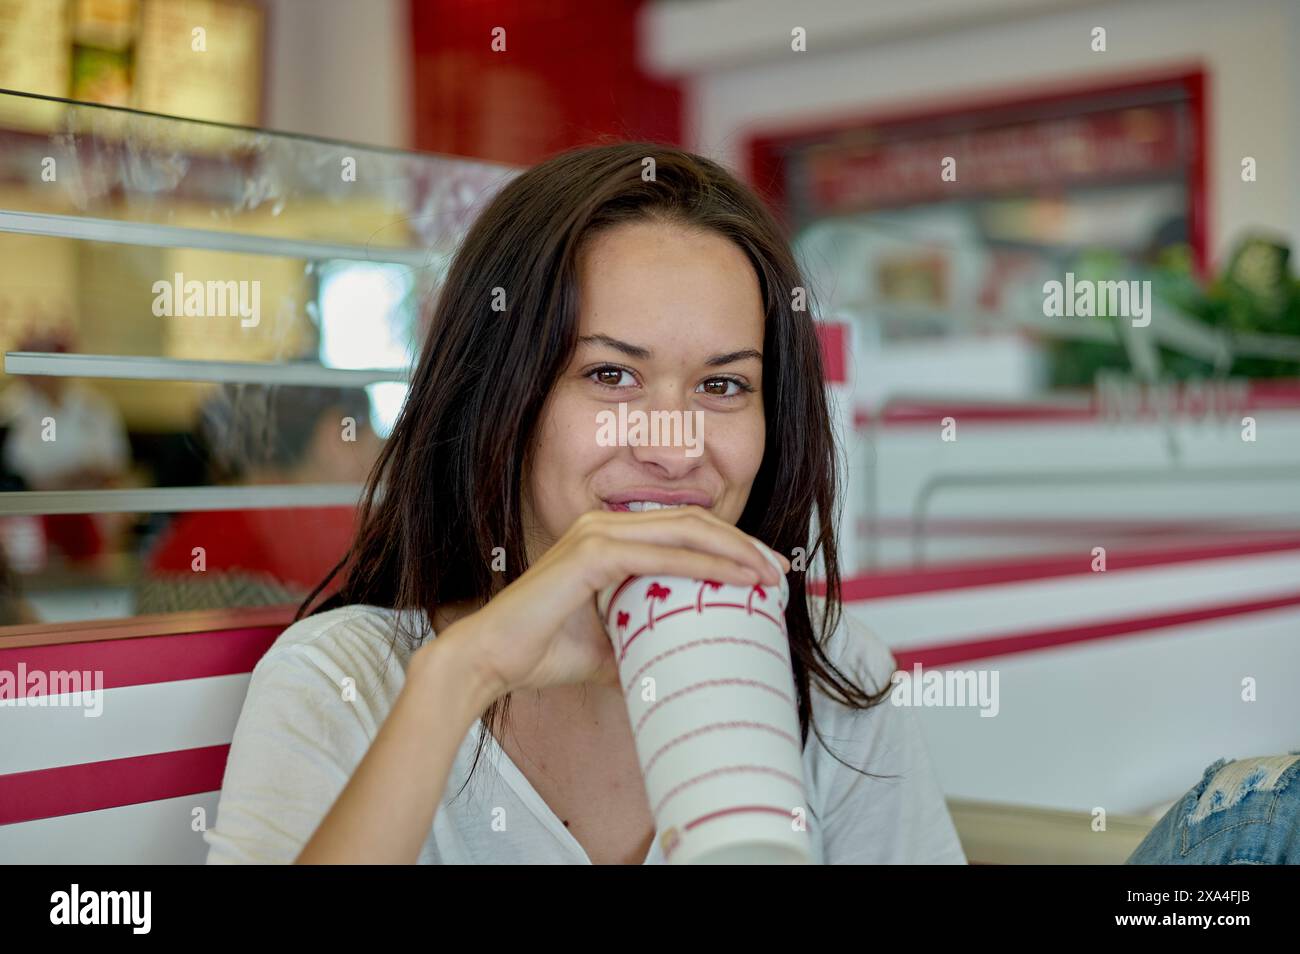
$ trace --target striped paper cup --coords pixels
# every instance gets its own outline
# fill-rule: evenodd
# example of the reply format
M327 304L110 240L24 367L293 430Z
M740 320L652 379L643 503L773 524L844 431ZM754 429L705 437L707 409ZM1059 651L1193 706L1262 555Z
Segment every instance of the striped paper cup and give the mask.
M613 643L647 792L666 860L670 863L808 863L812 861L795 692L784 614L790 591L778 557L761 545L765 556L783 572L779 587L763 584L748 586L670 576L630 577L598 594L597 608Z

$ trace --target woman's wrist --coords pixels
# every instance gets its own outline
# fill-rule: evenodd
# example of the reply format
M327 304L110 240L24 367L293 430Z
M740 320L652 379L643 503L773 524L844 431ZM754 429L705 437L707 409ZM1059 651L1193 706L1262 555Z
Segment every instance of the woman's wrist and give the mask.
M415 684L421 694L436 701L440 706L451 700L461 701L466 709L462 714L472 719L478 718L493 702L509 690L485 665L470 632L452 625L413 655L407 675L407 686Z

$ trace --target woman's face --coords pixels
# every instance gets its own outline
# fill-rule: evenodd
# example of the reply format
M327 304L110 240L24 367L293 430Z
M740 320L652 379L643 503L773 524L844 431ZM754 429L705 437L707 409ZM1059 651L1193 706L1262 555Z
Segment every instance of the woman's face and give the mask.
M765 422L762 395L764 316L757 276L742 250L720 234L674 224L637 222L596 233L578 259L580 316L579 340L572 362L555 384L544 407L523 505L530 560L537 559L585 511L640 509L639 501L702 505L733 525L740 519L765 450ZM634 427L639 417L646 426L642 434Z

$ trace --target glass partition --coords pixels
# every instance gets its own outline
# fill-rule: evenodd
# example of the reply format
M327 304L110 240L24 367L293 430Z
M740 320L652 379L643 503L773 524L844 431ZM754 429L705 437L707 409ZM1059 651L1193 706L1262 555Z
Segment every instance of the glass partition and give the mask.
M66 622L168 611L286 604L300 599L344 553L361 483L395 419L428 310L458 244L478 210L517 170L488 163L404 152L0 91L0 333L5 361L0 386L0 541L4 584L0 624Z

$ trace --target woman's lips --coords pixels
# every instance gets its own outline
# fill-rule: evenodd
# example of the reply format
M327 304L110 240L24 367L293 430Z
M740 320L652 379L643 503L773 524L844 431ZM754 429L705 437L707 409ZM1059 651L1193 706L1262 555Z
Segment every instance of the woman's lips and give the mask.
M631 503L650 503L667 507L692 505L710 509L713 504L713 496L706 491L693 489L669 489L648 487L634 488L613 492L607 497L601 497L602 503L607 510L627 511Z
M602 504L603 509L615 512L632 512L631 507L629 503L612 503L605 500ZM686 504L664 504L662 507L654 509L669 509L682 506L686 506Z

